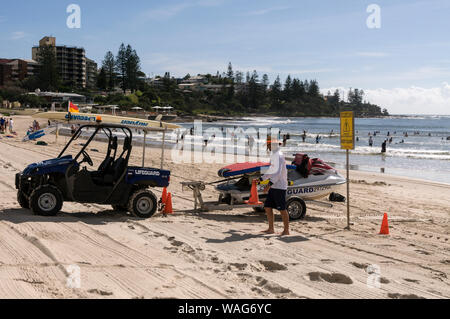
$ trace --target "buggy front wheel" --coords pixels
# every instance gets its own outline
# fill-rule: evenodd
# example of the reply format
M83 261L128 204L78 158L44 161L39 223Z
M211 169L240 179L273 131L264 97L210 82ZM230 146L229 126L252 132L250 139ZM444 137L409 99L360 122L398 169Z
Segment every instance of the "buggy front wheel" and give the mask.
M63 203L63 197L60 191L56 187L49 185L45 185L39 187L32 192L29 199L29 206L34 214L44 216L54 216L61 210Z

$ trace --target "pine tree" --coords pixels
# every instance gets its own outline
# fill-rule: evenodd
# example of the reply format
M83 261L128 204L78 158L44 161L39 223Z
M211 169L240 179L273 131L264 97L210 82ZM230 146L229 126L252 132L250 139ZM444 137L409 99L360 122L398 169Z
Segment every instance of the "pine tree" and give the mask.
M57 90L60 84L60 80L58 71L57 66L57 62L55 52L55 48L51 46L45 46L40 48L38 56L38 61L40 65L37 77L41 90L52 91Z
M295 78L294 79L292 82L292 95L293 99L298 99L302 97L303 95L302 88L300 83L301 83L299 79Z
M234 75L233 68L231 62L230 62L228 66L228 70L226 75L230 83L234 83Z
M264 91L267 91L269 84L270 84L268 75L266 74L264 74L262 80L262 84L264 88Z
M116 72L115 74L116 62L113 53L110 51L108 51L105 56L103 61L102 62L102 68L104 71L106 76L107 82L107 88L111 90L113 90L115 86L116 82Z
M285 82L284 89L283 94L284 92L284 97L286 101L290 101L292 97L292 80L290 75L288 75Z
M311 80L313 81L310 81L308 91L308 95L312 96L313 97L318 97L320 94L320 90L318 84L319 83L315 80Z
M271 89L270 96L272 109L276 110L277 109L279 108L281 104L282 94L282 88L281 81L279 76L278 75L274 83L271 87Z
M139 76L141 74L140 67L140 59L137 54L135 50L134 51L130 45L126 46L122 43L119 49L116 60L115 67L116 65L116 70L119 75L119 79L121 87L124 92L128 89L135 90L137 89Z
M126 78L127 72L127 67L126 62L127 64L126 49L124 43L122 43L119 49L116 60L115 61L116 71L119 76L119 79L120 85L124 93L127 89L127 82L128 82Z
M140 68L140 59L135 50L134 51L130 45L128 45L126 51L126 70L127 88L128 88L134 91L137 90L139 75L141 73Z
M97 87L101 90L106 90L108 86L108 82L107 75L104 68L102 67L98 75L97 80Z
M235 76L235 82L238 84L242 84L243 80L243 73L240 71L236 71Z

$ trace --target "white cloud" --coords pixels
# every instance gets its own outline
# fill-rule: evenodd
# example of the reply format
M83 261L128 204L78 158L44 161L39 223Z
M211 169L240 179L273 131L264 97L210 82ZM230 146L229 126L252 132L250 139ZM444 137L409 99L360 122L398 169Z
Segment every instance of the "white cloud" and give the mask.
M306 69L290 70L287 72L280 72L280 74L290 74L295 76L296 75L311 74L313 75L317 73L327 73L339 71L339 69L337 68L323 68L319 69Z
M21 31L16 31L18 32L13 32L11 36L11 39L14 40L18 40L23 38L26 37L27 34L25 32Z
M199 1L184 2L180 3L149 10L143 13L143 17L150 19L158 19L158 20L170 18L178 14L187 9L195 7L211 7L220 5L222 2L222 0L197 0Z
M384 52L357 52L356 54L357 56L368 57L385 57L389 56L389 54Z
M291 7L282 6L284 7L275 7L258 10L252 11L247 13L246 15L249 16L258 16L267 14L272 12L279 11L283 11L288 9Z
M414 86L407 88L403 88L385 89L381 88L364 90L366 94L365 99L374 104L376 104L383 108L387 108L391 114L431 114L450 115L450 85L445 82L440 87L430 88L426 88ZM331 88L322 90L323 93L332 92L337 89L347 92L349 88L344 88Z

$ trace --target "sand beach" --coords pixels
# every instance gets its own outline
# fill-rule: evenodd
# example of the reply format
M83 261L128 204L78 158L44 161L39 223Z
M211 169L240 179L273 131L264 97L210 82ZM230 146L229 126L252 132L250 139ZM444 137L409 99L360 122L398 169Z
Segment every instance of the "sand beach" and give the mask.
M1 134L0 146L0 298L225 298L229 299L246 298L256 299L279 298L384 298L391 299L414 298L450 298L450 184L351 170L351 209L352 231L346 231L346 203L336 203L332 209L311 205L304 220L291 222L291 236L263 235L259 232L267 228L265 215L249 209L238 209L231 212L216 211L205 213L194 212L192 193L182 191L181 182L194 180L216 181L219 164L174 164L170 152L165 152L166 168L172 171L170 190L173 196L174 214L167 217L159 214L148 220L141 220L122 213L114 212L111 207L92 204L64 203L62 212L55 217L36 216L18 206L14 176L29 164L56 157L65 143L65 137L60 137L57 144L54 135L44 137L47 147L21 141L33 119L28 116L14 116L16 138L8 138ZM80 288L70 288L67 284L71 266L77 266L81 274ZM160 150L149 149L146 156L146 166L159 167ZM378 235L384 212L389 214L390 236ZM142 149L136 146L131 159L132 164L140 165ZM206 200L215 200L217 195L211 187L203 193ZM281 217L276 214L276 230L281 231ZM102 160L104 153L91 153L94 160ZM104 149L104 143L94 142L98 150ZM159 197L162 190L154 189ZM340 193L345 194L344 185Z

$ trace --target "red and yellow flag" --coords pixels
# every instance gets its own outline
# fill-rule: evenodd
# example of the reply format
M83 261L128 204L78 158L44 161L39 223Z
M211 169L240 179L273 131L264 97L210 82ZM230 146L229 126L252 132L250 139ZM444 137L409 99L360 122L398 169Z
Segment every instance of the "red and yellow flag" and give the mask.
M77 106L70 101L68 103L68 112L71 113L79 113L79 109L78 106Z

